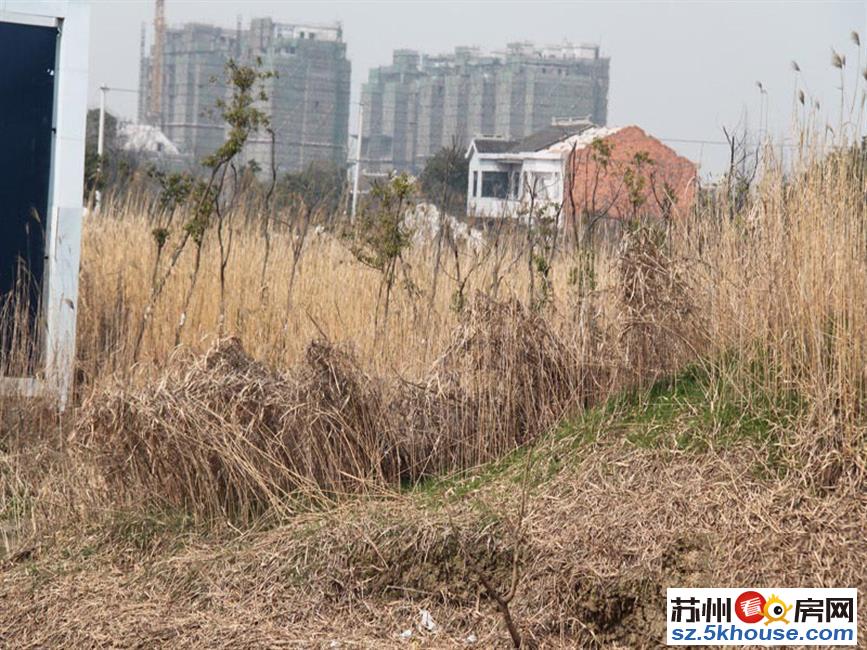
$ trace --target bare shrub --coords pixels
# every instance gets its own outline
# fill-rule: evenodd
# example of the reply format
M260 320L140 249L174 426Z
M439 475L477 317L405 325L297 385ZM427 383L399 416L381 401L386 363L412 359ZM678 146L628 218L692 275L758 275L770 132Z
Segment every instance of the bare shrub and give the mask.
M480 423L481 428L502 431L511 441L521 444L561 415L563 407L577 396L582 378L573 353L551 329L545 318L515 299L498 302L479 295L472 306L464 315L449 347L436 364L436 369L466 388L467 392L481 400L489 398L491 405L488 420Z
M435 375L423 384L411 383L405 380L396 380L389 384L387 407L390 427L395 444L394 452L390 457L392 472L403 482L413 482L423 477L451 470L455 468L473 466L472 459L480 454L489 441L479 435L477 425L479 405L471 400L467 394L452 384L441 384Z
M689 344L697 330L698 320L692 297L692 290L683 263L672 256L666 249L666 234L652 225L636 225L627 229L622 240L618 256L619 347L623 355L623 369L627 376L625 385L645 385L674 370L687 359L695 356Z
M403 446L402 464L424 473L471 467L496 458L538 437L561 418L566 410L578 403L589 384L585 371L580 368L573 350L554 333L543 316L514 299L500 302L479 295L463 310L460 322L447 349L435 363L425 384L405 387L390 410L406 414L395 423L411 443Z
M93 456L110 488L128 497L136 496L207 515L222 513L241 518L261 512L267 506L283 509L288 493L303 490L337 493L362 490L371 480L381 482L386 444L378 427L380 399L370 380L358 369L349 353L322 341L310 343L304 361L286 373L277 372L249 358L236 338L218 343L207 355L198 358L178 357L157 382L130 389L120 383L93 394L84 404L73 439Z

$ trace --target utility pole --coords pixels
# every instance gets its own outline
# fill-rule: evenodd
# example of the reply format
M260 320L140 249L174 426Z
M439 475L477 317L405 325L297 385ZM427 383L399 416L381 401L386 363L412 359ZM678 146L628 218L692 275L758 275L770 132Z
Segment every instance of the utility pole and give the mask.
M103 83L100 87L100 99L99 118L98 133L97 154L98 158L97 163L97 175L96 179L97 186L95 194L95 208L97 212L100 210L102 195L99 185L102 179L103 167L104 143L105 118L106 96L107 86Z
M99 211L101 205L102 193L98 186L102 179L105 142L106 97L108 91L137 94L139 91L132 89L113 87L109 87L104 83L99 87L100 97L97 149L97 188L95 192L95 211Z
M363 121L363 112L364 106L361 102L359 105L359 115L358 119L356 151L355 162L351 211L351 220L355 221L357 207L362 149Z

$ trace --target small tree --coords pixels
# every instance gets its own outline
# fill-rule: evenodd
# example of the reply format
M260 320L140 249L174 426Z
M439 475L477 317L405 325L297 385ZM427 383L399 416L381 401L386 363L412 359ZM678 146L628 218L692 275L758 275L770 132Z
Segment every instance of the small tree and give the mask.
M723 132L729 149L729 164L721 185L724 190L724 202L727 208L729 222L733 221L736 214L742 213L749 200L750 191L759 169L759 147L750 145L746 118L742 119L732 130L723 127Z
M455 141L451 146L442 148L428 160L419 178L421 191L425 198L438 206L441 212L462 212L466 204L469 162L465 157L463 149Z
M404 212L413 205L416 193L416 180L403 172L384 183L375 183L371 191L371 199L363 208L357 220L344 234L351 252L357 260L381 274L375 317L375 327L378 322L379 305L383 301L383 324L387 327L390 300L400 265L405 265L403 254L411 245L412 233L403 221Z
M109 112L105 112L104 137L104 151L102 161L98 153L99 109L91 109L87 112L85 144L85 194L88 198L93 192L104 189L105 183L105 170L100 171L111 156L105 152L111 152L116 149L117 133L117 118Z
M526 199L519 211L519 216L526 221L526 236L529 289L529 306L533 309L542 309L553 296L553 288L551 276L551 265L557 246L562 205L548 200L544 181L534 174L528 174L524 181L523 193ZM536 283L539 279L539 287L537 292Z
M634 155L629 166L624 170L623 179L626 190L630 212L629 217L633 222L638 222L642 209L647 202L648 184L648 178L644 171L644 167L651 167L655 164L647 152L641 151Z
M89 202L95 192L110 190L117 192L127 190L135 180L139 171L146 171L146 161L141 152L126 150L123 135L119 129L119 120L109 112L105 112L104 137L104 150L101 160L98 153L99 109L90 109L87 115L85 145L85 201Z
M251 135L270 124L268 117L255 103L268 99L263 90L257 90L257 85L274 74L260 70L261 60L257 60L256 66L245 66L231 60L226 64L224 80L229 90L229 98L217 100L216 109L228 127L227 140L214 152L201 162L209 172L205 179L176 175L156 176L162 187L161 202L172 209L183 203L188 209L188 218L182 228L182 234L169 259L166 268L160 276L154 268L151 296L135 340L134 357L137 359L145 326L168 280L190 241L195 247L195 257L175 336L175 344L179 344L182 329L186 320L186 314L196 283L201 263L202 249L207 234L216 222L220 259L220 309L219 328L222 335L225 318L225 271L232 246L232 231L224 232L225 215L235 199L234 193L227 192L226 183L230 169L236 178L239 172L234 164ZM170 233L167 228L161 227L153 230L159 257Z
M585 299L595 288L595 254L594 233L596 225L603 220L612 218L610 214L621 193L622 183L613 188L607 183L612 175L614 144L602 138L597 138L581 151L574 147L570 156L570 171L566 194L571 213L571 241L575 265L570 268L568 280L570 285L576 288L576 296L583 305ZM574 189L579 184L583 184L582 202L576 205ZM581 178L577 177L579 164L585 171ZM603 185L608 185L608 192L601 192Z
M441 149L428 161L420 177L421 191L428 200L434 202L438 208L434 260L428 308L429 314L433 308L437 294L439 277L442 264L443 243L447 244L457 254L450 220L446 217L449 212L462 213L466 203L466 192L469 163L457 141L453 140L452 145ZM459 264L456 259L457 269L460 276Z
M232 230L228 229L228 235L224 234L226 207L221 201L228 172L231 168L237 177L233 163L243 150L251 135L270 126L269 117L256 106L256 102L268 100L264 89L257 89L257 85L274 76L273 72L261 70L262 59L257 58L255 66L241 65L230 59L225 66L224 80L230 90L231 95L228 101L222 99L217 101L217 109L229 129L226 141L211 155L205 158L203 165L211 170L210 180L203 194L194 218L199 223L187 224L197 231L201 230L202 234L196 241L197 246L195 274L197 272L203 236L212 215L216 215L218 240L220 255L220 306L219 329L222 336L225 319L225 273L232 244ZM194 275L184 308L186 312L195 279ZM234 203L235 196L225 197L226 203Z
M316 161L310 163L303 171L286 174L277 186L278 198L281 204L291 202L295 199L300 199L310 211L319 209L332 213L337 211L346 189L346 173L343 167L331 161Z

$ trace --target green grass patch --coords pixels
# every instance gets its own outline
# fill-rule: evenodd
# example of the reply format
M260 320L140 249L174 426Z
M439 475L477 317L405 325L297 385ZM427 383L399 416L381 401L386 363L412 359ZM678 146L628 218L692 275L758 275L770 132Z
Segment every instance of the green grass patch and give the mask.
M656 382L649 390L633 392L616 400L622 414L618 423L628 441L641 448L672 448L684 451L702 452L712 447L718 449L745 444L757 446L772 446L776 443L775 432L781 428L776 425L793 415L791 399L768 395L757 387L757 383L742 375L736 383L731 380L735 370L727 364L714 367L692 366L675 376Z
M111 513L108 520L96 529L90 532L105 545L115 548L130 548L142 553L152 551L167 543L173 548L179 548L185 536L197 530L196 524L189 514L179 511L150 511L122 510Z
M738 367L736 358L726 358L714 364L696 364L671 377L660 380L647 389L626 392L584 412L568 418L531 448L518 449L493 463L448 477L431 477L405 488L407 492L423 497L438 505L462 498L493 483L509 482L519 484L523 479L526 462L532 462L529 479L531 485L543 484L571 464L591 443L615 436L621 437L637 447L649 449L672 449L693 453L748 445L766 450L766 466L779 475L784 469L778 438L798 416L802 403L794 394L770 395L761 388L766 369L756 366Z

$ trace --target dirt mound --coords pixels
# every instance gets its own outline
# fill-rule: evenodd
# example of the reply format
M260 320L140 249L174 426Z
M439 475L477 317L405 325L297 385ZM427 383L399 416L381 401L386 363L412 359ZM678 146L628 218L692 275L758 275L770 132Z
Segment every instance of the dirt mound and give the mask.
M303 361L288 372L277 372L249 358L236 338L217 343L204 357L176 359L159 380L137 388L118 383L94 394L84 403L72 439L93 457L112 490L130 496L145 494L170 506L206 513L224 512L234 516L254 514L268 505L282 507L288 492L306 488L326 489L333 492L360 490L369 480L381 478L388 448L377 425L381 401L369 378L357 368L349 352L320 341L309 344Z
M520 581L510 611L527 647L658 647L665 631L665 588L672 586L784 585L789 586L843 585L866 589L864 537L867 509L859 495L806 496L798 482L756 478L751 453L690 455L679 452L638 450L623 443L603 443L571 458L554 476L544 462L535 466L534 477L547 477L530 494L520 536L515 534L522 468L516 465L498 480L461 498L444 494L432 501L410 497L358 501L316 514L297 516L270 530L196 536L193 531L153 533L147 543L127 525L57 535L53 546L37 549L26 563L7 565L0 577L0 638L23 647L111 644L156 647L464 647L510 647L502 618L481 582L480 573L501 593L507 589L517 548ZM860 635L867 633L867 621L861 620Z

